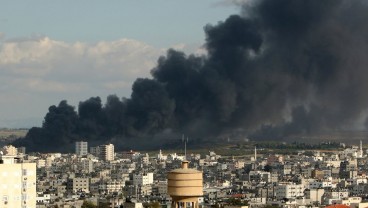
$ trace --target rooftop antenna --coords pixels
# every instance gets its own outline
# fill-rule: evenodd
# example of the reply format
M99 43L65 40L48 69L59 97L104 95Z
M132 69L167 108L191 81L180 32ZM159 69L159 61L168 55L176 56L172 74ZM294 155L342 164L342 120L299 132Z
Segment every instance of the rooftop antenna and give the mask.
M188 140L188 136L185 141L184 135L183 133L182 138L182 142L184 142L184 150L185 156L184 160L187 160L186 147Z

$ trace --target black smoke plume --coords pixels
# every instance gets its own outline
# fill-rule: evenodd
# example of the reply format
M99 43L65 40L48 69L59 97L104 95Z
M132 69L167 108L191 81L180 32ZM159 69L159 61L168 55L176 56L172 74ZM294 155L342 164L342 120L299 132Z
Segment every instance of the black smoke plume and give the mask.
M16 144L27 144L31 150L43 151L47 148L56 151L63 150L65 145L72 145L75 140L85 139L91 142L99 143L108 139L121 144L150 142L167 133L172 134L184 132L201 137L214 137L234 131L241 131L256 138L280 138L288 135L307 134L346 129L359 129L367 125L368 90L368 0L325 0L321 1L299 0L253 0L243 4L241 15L233 15L216 25L205 25L206 42L204 46L208 54L201 56L189 55L170 49L165 56L159 58L157 66L152 70L153 79L137 79L133 86L131 98L120 99L111 95L104 106L98 97L79 103L78 113L63 100L58 106L51 106L46 116L42 128L32 128L25 139L20 140Z

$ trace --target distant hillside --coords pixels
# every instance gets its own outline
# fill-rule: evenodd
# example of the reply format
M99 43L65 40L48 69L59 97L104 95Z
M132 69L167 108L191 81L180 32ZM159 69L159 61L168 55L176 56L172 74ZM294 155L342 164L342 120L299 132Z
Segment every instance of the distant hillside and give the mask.
M2 146L12 142L17 139L23 137L25 137L28 132L28 129L16 129L0 128L0 145Z

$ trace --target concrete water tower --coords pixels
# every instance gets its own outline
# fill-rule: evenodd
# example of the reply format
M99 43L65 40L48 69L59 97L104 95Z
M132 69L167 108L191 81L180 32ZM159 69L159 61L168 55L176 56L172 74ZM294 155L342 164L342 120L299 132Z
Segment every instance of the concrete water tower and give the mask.
M168 193L172 198L172 208L199 208L199 197L203 197L203 176L201 171L196 170L188 168L188 161L182 161L182 167L178 169L173 170L168 173Z

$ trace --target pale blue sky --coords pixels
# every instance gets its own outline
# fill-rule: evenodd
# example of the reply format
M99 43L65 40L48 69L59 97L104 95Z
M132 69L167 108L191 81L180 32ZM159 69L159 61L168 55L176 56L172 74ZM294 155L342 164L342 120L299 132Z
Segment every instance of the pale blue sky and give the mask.
M139 77L150 77L150 70L155 66L159 56L164 55L167 49L171 47L190 53L203 53L202 47L205 38L203 27L207 24L215 24L226 19L229 15L239 13L239 8L235 4L243 0L187 0L183 1L163 0L148 0L144 1L136 0L127 1L119 0L21 0L5 0L0 2L0 97L0 127L23 127L40 126L49 106L56 105L62 100L68 100L69 104L77 107L79 101L83 101L92 96L100 96L104 102L108 95L115 94L121 97L130 97L132 83Z
M115 40L121 38L129 38L142 41L157 47L166 47L180 42L185 43L202 43L204 38L203 28L207 23L215 24L219 21L223 20L231 14L237 13L238 9L234 6L226 6L213 0L187 0L183 1L161 0L148 0L144 1L134 0L129 1L117 0L102 1L98 0L62 0L58 1L46 0L33 0L29 1L11 0L1 2L0 11L0 27L6 38L14 38L34 36L47 36L53 39L61 40L69 42L79 41L86 42L94 42L104 40Z

